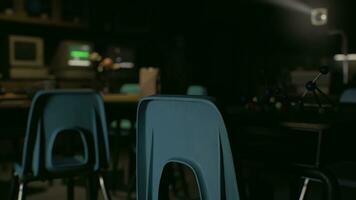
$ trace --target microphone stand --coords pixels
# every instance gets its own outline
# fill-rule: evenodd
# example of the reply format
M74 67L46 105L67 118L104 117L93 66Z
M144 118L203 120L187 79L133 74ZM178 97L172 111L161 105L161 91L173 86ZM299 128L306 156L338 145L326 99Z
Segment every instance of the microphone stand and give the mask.
M301 97L300 102L302 109L304 106L304 102L303 100L306 95L311 91L317 103L319 108L322 109L322 105L317 93L317 92L323 96L328 102L329 104L333 106L334 104L332 100L317 86L317 80L323 75L325 75L329 73L329 69L326 67L321 67L320 70L319 74L311 81L308 81L305 86L305 90L302 96Z

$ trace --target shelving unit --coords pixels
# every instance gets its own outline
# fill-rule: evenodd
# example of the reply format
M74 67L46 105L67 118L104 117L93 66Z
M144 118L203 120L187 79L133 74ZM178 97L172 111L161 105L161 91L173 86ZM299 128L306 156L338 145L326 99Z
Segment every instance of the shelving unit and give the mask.
M84 28L88 27L88 22L82 22L88 20L86 19L76 22L71 22L63 20L62 15L62 0L50 0L50 8L51 12L50 16L42 17L44 16L29 16L26 10L25 5L25 0L13 0L13 8L10 8L12 12L6 12L0 13L0 21L18 22L19 23L31 24L51 26L61 27L68 28Z
M32 24L44 25L61 27L68 28L85 28L88 26L85 24L70 22L66 22L58 20L48 19L46 19L38 17L18 16L14 15L0 14L0 20L3 21L8 21L21 23Z

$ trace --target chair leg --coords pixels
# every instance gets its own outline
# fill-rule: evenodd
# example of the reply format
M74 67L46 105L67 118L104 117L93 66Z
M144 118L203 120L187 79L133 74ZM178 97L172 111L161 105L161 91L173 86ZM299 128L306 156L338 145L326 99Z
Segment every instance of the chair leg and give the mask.
M97 182L97 178L96 175L92 174L91 176L90 174L87 180L86 198L88 200L97 200L98 198Z
M67 200L74 200L74 179L72 178L68 178L67 183Z
M300 195L300 200L304 199L302 198L301 197L303 192L303 188L305 191L308 185L308 184L311 180L316 179L321 181L323 185L323 194L324 198L322 199L331 200L336 200L340 199L340 190L338 182L336 178L332 173L325 169L316 169L310 168L312 169L303 169L302 174L303 177L307 177L304 182L304 185Z
M11 200L15 200L18 192L19 183L18 178L17 176L14 176L11 181L10 188L9 198L7 199Z
M17 200L25 200L25 194L26 196L25 192L26 192L25 184L24 182L20 182L18 192Z
M305 178L303 186L299 197L299 200L304 200L305 195L307 190L310 179L309 178Z
M112 184L112 187L115 191L119 185L119 180L117 175L119 175L119 171L118 166L120 158L120 138L119 133L115 133L113 140L114 143L113 148L113 153L112 157L113 159L112 163L113 167L112 171L113 173L113 178L116 180L111 180Z
M105 185L104 179L102 175L99 175L99 181L100 185L104 200L110 200L110 196L107 189Z
M127 190L127 200L131 200L131 198L132 190L134 189L136 182L136 174L134 174L129 183Z

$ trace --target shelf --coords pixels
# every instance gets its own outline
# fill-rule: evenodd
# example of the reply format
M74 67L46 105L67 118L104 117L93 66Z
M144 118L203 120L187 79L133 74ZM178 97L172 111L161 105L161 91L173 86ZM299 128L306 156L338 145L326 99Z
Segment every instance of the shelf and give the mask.
M21 16L15 15L1 14L0 12L0 21L8 21L21 23L32 24L42 25L59 27L68 28L78 28L80 29L88 27L86 26L88 25L79 22L77 23L71 22L67 22L59 21L48 19L43 19L39 17L35 17Z

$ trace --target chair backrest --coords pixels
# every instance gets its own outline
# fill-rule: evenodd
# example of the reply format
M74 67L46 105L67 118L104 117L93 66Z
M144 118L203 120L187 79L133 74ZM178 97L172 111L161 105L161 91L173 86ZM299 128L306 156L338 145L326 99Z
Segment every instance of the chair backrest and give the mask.
M356 103L356 88L351 88L353 89L348 89L344 91L340 98L340 103L352 103L350 104Z
M192 85L188 87L187 91L187 95L207 95L207 89L205 87L198 85Z
M22 165L23 167L22 176L27 177L30 173L33 178L41 178L70 175L82 172L94 172L107 167L110 158L107 128L106 123L104 106L102 98L98 93L90 90L56 90L52 91L42 91L37 93L33 99L29 114L24 148ZM82 159L75 160L75 159L58 162L54 157L54 150L57 139L63 135L64 134L78 134L84 149L84 155Z
M142 99L139 104L138 111L137 150L137 195L138 199L158 200L159 185L163 169L169 163L174 162L183 164L189 167L195 175L202 200L217 200L221 199L234 200L239 199L232 155L227 134L222 117L213 103L206 99L183 96L154 96Z

